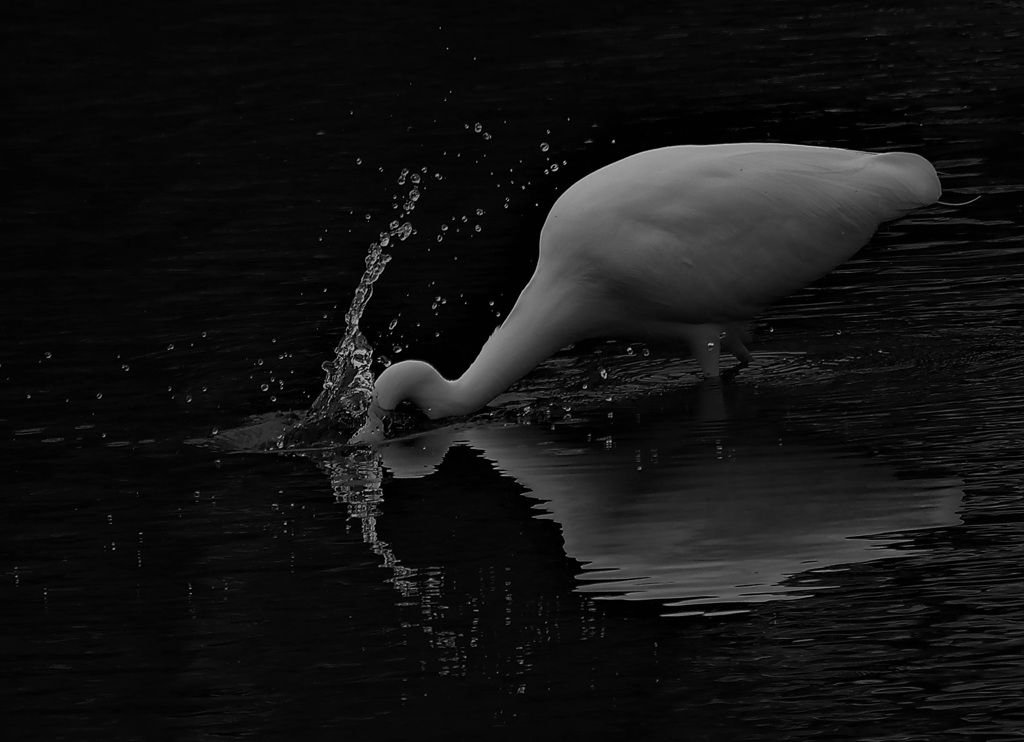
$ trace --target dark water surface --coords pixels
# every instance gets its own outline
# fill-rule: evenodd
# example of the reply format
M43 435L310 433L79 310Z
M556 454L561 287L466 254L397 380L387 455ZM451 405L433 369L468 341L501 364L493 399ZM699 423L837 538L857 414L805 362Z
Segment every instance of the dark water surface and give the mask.
M98 14L67 3L29 1L5 12L5 170L0 377L4 498L0 499L0 699L6 739L454 739L458 738L1012 740L1024 735L1024 360L1024 41L1021 3L897 5L774 3L628 3L581 10L550 3L465 7L404 3L276 5L218 0L193 6L108 5ZM654 145L757 140L915 152L936 163L949 201L980 200L963 208L936 205L885 227L856 258L753 323L755 364L718 386L699 382L695 364L624 340L567 349L474 419L372 452L287 455L216 451L187 443L261 415L307 407L317 393L366 251L417 188L412 237L397 245L362 324L379 354L428 359L448 374L460 373L531 275L542 218L559 192L593 168Z

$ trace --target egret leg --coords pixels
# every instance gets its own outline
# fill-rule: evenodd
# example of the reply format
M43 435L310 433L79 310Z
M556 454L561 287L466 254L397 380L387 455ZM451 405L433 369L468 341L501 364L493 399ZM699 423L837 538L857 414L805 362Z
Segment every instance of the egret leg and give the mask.
M693 354L697 360L705 377L716 378L720 376L719 365L723 328L718 325L708 325L690 326L687 338Z
M749 334L737 326L730 326L726 329L724 338L722 338L722 345L723 349L732 354L744 366L749 364L753 359L751 354L745 345L750 339Z

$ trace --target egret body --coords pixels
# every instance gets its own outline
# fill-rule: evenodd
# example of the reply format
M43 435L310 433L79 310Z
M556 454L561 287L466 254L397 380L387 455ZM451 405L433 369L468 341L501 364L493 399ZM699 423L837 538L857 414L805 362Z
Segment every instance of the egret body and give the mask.
M459 379L447 380L425 361L404 361L388 367L376 381L369 422L409 399L433 419L470 413L482 407L559 349L576 341L596 337L667 341L688 345L706 376L718 376L721 349L749 362L740 326L779 298L795 292L847 260L867 242L880 224L937 201L942 191L933 166L921 156L898 152L877 154L811 146L753 143L671 147L641 152L607 166L581 179L558 197L541 231L538 266L507 318L484 345L475 361Z

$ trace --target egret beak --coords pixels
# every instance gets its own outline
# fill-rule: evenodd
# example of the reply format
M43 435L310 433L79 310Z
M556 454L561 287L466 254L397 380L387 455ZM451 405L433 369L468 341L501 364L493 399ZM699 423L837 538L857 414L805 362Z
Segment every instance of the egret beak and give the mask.
M383 410L374 398L368 410L365 423L349 440L349 444L355 445L360 444L374 445L383 442L386 437L386 422L388 418L388 411Z

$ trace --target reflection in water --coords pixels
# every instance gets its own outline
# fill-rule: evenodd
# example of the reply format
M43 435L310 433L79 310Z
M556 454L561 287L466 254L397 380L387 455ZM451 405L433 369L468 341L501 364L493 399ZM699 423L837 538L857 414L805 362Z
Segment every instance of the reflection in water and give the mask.
M348 455L323 459L320 464L330 480L332 490L338 501L346 505L350 517L361 522L363 541L384 561L382 566L393 571L392 583L403 596L408 597L418 594L410 579L415 572L403 566L396 557L392 548L377 532L377 524L383 499L381 485L383 474L380 458L368 449L351 451Z
M839 445L810 443L781 428L750 430L715 421L700 423L687 411L660 411L655 400L637 410L636 423L622 424L602 435L572 423L547 428L518 424L479 424L462 428L445 428L383 447L383 464L397 477L424 477L434 470L451 446L466 446L479 452L501 472L529 490L542 515L560 524L566 554L582 564L579 590L631 600L657 600L679 613L728 609L728 605L802 596L827 586L827 568L896 554L885 547L906 540L906 531L955 524L962 497L962 483L953 479L902 479L890 466ZM715 409L705 397L716 397L716 387L697 389L701 410Z
M777 3L654 4L520 5L498 14L486 5L444 24L427 3L307 4L302 12L214 0L161 14L38 13L38 3L11 4L12 162L15 192L5 204L5 342L0 357L7 458L0 522L5 731L10 739L137 738L407 739L410 727L428 737L647 739L1020 739L1024 632L1022 507L1024 204L1020 2L928 4L909 13L897 5ZM393 175L413 157L445 180L414 213L419 238L402 243L362 328L376 349L461 362L466 341L487 336L528 275L538 220L558 189L582 173L648 145L770 139L928 154L952 192L985 197L960 211L938 207L885 230L864 253L825 281L773 308L756 328L756 363L739 378L780 392L748 419L757 430L722 432L723 448L745 463L781 436L782 456L831 463L837 452L814 439L825 430L854 474L891 488L910 472L956 472L965 481L964 525L918 533L911 558L861 563L812 599L761 604L740 621L659 621L646 604L595 600L571 590L580 569L561 553L555 500L541 520L520 485L464 442L451 448L437 475L397 481L371 461L364 472L338 461L331 475L345 506L335 507L305 460L187 450L179 441L261 411L308 408L324 354L338 338L359 260L392 218ZM658 502L649 492L715 469L714 431L682 416L645 409L637 426L603 398L632 399L690 384L689 371L640 358L607 365L614 376L645 372L643 389L600 392L576 361L539 370L518 393L526 405L567 404L590 420L518 432L550 445L530 451L536 480L555 472L600 496L615 471L638 503ZM575 528L574 549L601 542L578 536L616 525L614 510ZM462 213L483 208L482 234L452 238ZM437 285L452 286L445 309L432 310ZM471 126L483 116L489 142Z

